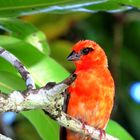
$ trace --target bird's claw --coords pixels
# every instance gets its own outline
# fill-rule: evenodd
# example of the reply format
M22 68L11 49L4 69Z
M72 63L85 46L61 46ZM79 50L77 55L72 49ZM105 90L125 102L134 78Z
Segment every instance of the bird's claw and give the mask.
M101 139L106 137L106 133L105 130L101 129L99 129L100 133L100 140L103 140Z

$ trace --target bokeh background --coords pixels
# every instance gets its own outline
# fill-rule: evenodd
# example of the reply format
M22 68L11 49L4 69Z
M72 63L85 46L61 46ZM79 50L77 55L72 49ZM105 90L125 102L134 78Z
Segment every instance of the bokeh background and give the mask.
M20 19L32 23L46 34L46 37L50 47L51 52L50 55L53 58L70 72L72 73L75 68L73 64L66 61L66 56L70 53L72 45L78 41L88 39L96 41L105 51L107 55L109 63L109 69L110 69L115 81L116 89L115 105L112 114L111 119L115 120L125 128L135 139L140 140L140 13L138 9L133 9L128 11L116 13L103 12L89 13L80 12L63 14L41 14L29 16L25 16ZM1 116L3 121L5 121L4 124L9 124L6 126L1 125L1 131L7 131L12 135L16 135L17 140L31 140L29 139L39 140L41 139L35 131L35 130L29 122L19 114L18 114L14 122L10 113L10 118L5 116ZM34 135L29 135L32 133Z
M115 80L116 90L115 104L113 112L111 118L119 123L136 139L140 139L140 103L140 15L139 11L135 10L114 14L105 12L91 13L74 13L61 15L59 14L44 14L36 16L23 17L25 18L23 19L34 24L44 32L45 32L51 51L51 55L54 59L68 70L68 71L73 72L75 68L73 64L66 61L66 56L70 53L72 45L78 41L88 39L96 41L105 51L108 57L109 64L109 68Z

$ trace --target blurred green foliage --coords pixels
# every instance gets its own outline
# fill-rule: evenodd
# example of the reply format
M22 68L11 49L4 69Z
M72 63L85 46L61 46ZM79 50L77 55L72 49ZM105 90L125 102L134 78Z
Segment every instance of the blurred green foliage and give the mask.
M102 11L117 12L126 10L130 9L130 6L133 6L138 8L140 7L140 3L139 0L98 0L83 0L79 1L71 0L50 0L52 1L46 0L39 0L41 1L35 0L20 0L20 3L18 0L14 0L12 3L10 0L7 0L7 2L6 4L4 0L1 0L0 11L0 17L11 17L16 16L14 17L20 16L32 14L45 13L59 13L63 14L64 13L81 11L82 12L91 12Z
M56 0L50 1L45 0L37 1L20 1L14 0L14 3L10 2L7 4L2 0L0 7L0 26L1 30L0 41L0 45L11 52L18 57L29 70L38 86L43 86L49 81L54 81L59 82L69 75L69 72L73 72L75 68L73 64L69 62L66 62L66 56L70 53L72 45L77 41L87 39L93 40L100 44L107 54L109 62L109 67L115 80L116 86L116 104L111 118L122 125L125 129L113 121L110 121L107 128L107 132L122 139L132 140L131 134L136 139L140 139L140 124L139 120L140 112L140 106L133 101L129 95L129 89L132 83L140 80L140 65L139 61L140 57L139 49L140 41L139 42L140 34L140 13L136 8L140 7L140 0L94 0L70 1L64 0L60 1ZM34 110L36 111L23 112L22 115L18 115L17 120L13 125L16 137L20 140L27 140L33 138L27 133L29 132L35 139L54 140L59 139L59 126L40 110ZM7 93L13 90L21 90L25 89L24 81L19 76L14 68L7 62L0 57L1 70L0 68L0 90L1 90ZM22 19L20 20L14 17L23 15L28 15L30 16L19 17ZM31 124L21 116L24 115L31 123ZM34 137L35 128L37 132ZM77 11L84 11L82 13ZM28 14L34 14L32 16ZM25 131L26 128L29 131ZM37 14L42 13L44 14ZM13 18L6 18L11 17Z
M50 46L51 51L51 55L55 60L66 68L71 72L74 70L74 66L71 64L66 62L66 57L70 51L70 46L79 40L88 39L94 40L100 44L105 50L109 60L109 67L114 77L116 82L116 103L115 108L113 112L112 118L119 122L122 125L136 138L139 139L139 128L140 124L136 120L139 116L139 105L132 100L129 95L129 88L133 81L139 81L139 75L140 75L138 70L140 66L139 61L139 44L138 33L140 22L138 18L140 16L138 11L132 11L128 12L115 14L104 13L102 12L94 14L87 14L85 17L85 12L81 18L82 13L79 13L81 19L77 20L71 19L67 24L68 28L64 32L60 32L56 30L58 36L50 39L48 34L48 39ZM41 27L41 23L36 24L36 16L32 16L30 19L25 17L24 16L24 20L28 20L30 22L35 23L37 27ZM118 38L122 39L117 39L115 34L116 29L121 34ZM64 15L58 15L57 13L57 17L61 20ZM134 23L138 26L134 29ZM118 62L114 62L114 56ZM131 112L134 112L135 115L130 115ZM137 125L137 131L133 128ZM45 16L46 17L51 15L43 15L45 20ZM63 28L63 23L61 27L59 24L59 28ZM69 14L65 14L66 17L71 15ZM132 17L136 14L136 18ZM46 19L46 25L48 24ZM113 48L117 46L119 48ZM37 16L37 21L39 18ZM135 38L136 40L138 42L135 42ZM53 27L52 30L54 32ZM118 51L115 50L118 49ZM114 69L115 66L115 72ZM41 17L42 19L42 14Z

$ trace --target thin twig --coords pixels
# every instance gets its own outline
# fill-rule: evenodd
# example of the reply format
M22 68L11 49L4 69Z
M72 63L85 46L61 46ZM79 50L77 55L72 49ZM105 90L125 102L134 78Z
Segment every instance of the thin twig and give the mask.
M12 140L12 139L1 134L0 135L0 140Z
M5 59L13 65L18 71L21 75L24 80L25 80L27 88L30 89L35 89L35 85L33 79L28 71L25 66L22 66L24 65L20 62L21 61L17 59L19 58L17 58L12 54L8 51L3 48L0 48L0 57L1 57Z

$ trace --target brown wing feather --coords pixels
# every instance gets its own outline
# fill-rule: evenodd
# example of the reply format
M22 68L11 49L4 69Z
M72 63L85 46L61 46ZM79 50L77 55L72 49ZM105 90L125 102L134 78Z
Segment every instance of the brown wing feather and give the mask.
M63 92L64 97L64 101L63 110L65 112L67 112L68 103L69 101L70 95L66 89L64 93ZM66 140L66 134L67 136L66 132L67 132L65 127L61 127L60 130L60 140Z

